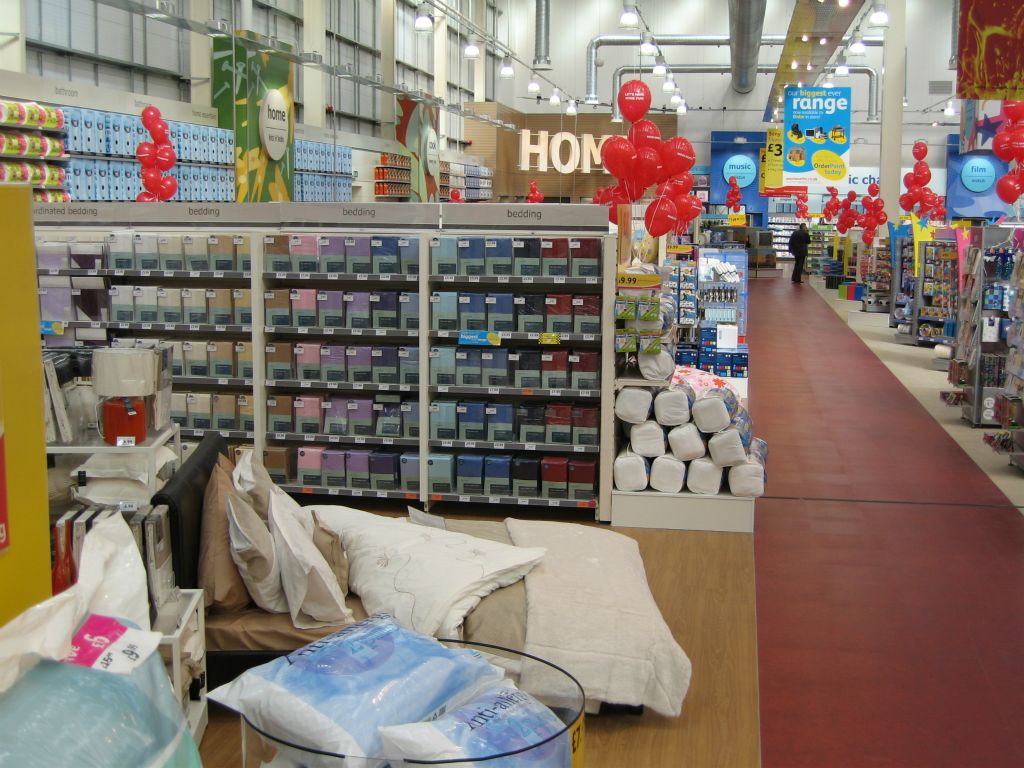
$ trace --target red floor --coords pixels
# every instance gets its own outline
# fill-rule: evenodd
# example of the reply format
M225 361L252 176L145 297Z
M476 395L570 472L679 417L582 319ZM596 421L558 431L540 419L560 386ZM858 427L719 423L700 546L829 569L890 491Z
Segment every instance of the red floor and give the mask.
M755 433L769 442L769 497L758 502L755 540L763 768L1018 768L1024 765L1024 517L807 283L796 287L787 279L751 281L751 402Z

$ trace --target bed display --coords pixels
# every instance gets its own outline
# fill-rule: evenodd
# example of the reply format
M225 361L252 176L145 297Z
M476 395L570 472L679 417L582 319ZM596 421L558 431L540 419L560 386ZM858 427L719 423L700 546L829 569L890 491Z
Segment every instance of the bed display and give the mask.
M678 367L668 388L654 390L641 386L626 386L616 396L615 413L624 442L612 468L615 490L630 492L652 491L677 495L685 489L690 493L713 496L722 493L754 498L764 494L767 447L763 441L754 441L749 413L725 380L691 368ZM740 467L741 471L734 473L724 471ZM731 488L734 479L738 488Z

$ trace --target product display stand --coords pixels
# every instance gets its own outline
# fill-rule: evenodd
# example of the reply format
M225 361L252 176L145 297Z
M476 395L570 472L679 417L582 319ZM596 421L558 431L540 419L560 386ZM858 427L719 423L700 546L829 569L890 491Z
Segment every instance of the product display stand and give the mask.
M911 334L918 343L953 342L956 336L956 314L959 280L958 256L955 241L931 241L920 244L920 273L916 279L913 319Z
M205 609L202 589L180 590L176 603L163 606L153 626L153 630L161 633L160 652L168 669L172 690L181 701L190 730L197 744L201 741L208 722L205 639ZM197 677L189 673L184 662L186 652L193 660L198 657L199 673Z
M129 280L136 284L245 290L251 299L242 323L151 322L148 317L58 320L46 325L48 344L67 347L155 337L179 342L185 356L174 393L192 393L176 413L186 438L217 431L233 442L252 442L276 480L292 492L419 501L428 506L441 501L594 509L599 519L610 519L612 445L596 436L611 432L609 393L614 382L613 334L603 332L613 310L615 239L607 234L606 214L597 206L378 204L123 205L47 205L36 207L37 243L79 243L90 238L104 259L111 258L104 239L116 232L145 237L244 239L246 259L231 270L118 268L106 263L82 268L40 266L40 279L101 279L104 292ZM575 467L579 483L554 481L536 491L508 488L492 493L453 481L445 491L430 488L428 466L435 452L472 465L494 455L518 460L530 472L539 473L539 459L556 479ZM468 431L431 435L431 409L439 400L474 409L498 404L541 420L537 430ZM362 471L339 476L321 468L306 473L306 463L343 449L358 461L405 459L410 471L398 482ZM517 362L509 358L504 379L485 380L479 372L462 377L462 358L489 360L527 352L545 364L541 380L516 380ZM593 419L592 438L576 440L550 430L559 413L573 429L576 407ZM435 379L433 352L458 359L458 377ZM510 325L535 305L538 325ZM149 311L145 293L123 311ZM186 343L201 360L192 368ZM497 302L517 302L499 313ZM505 256L490 259L492 245ZM434 304L432 296L454 304Z
M892 269L889 327L898 329L895 335L896 341L906 343L916 343L916 335L913 328L916 290L916 277L914 273L914 245L911 237L898 237L896 246L897 256Z

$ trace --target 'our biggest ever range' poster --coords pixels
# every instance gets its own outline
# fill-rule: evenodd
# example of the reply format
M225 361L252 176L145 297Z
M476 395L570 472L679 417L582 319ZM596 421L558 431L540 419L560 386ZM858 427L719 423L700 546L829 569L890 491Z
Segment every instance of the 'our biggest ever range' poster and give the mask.
M785 88L785 111L783 171L785 186L812 186L829 185L846 180L849 166L851 139L850 135L851 121L850 99L851 89L847 87L790 87Z

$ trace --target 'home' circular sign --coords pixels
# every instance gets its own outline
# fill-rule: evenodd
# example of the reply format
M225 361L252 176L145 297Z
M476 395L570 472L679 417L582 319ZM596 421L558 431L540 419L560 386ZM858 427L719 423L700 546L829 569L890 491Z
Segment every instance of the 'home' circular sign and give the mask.
M259 128L262 145L271 159L276 161L281 159L287 151L290 125L290 106L278 88L266 91L259 115Z

